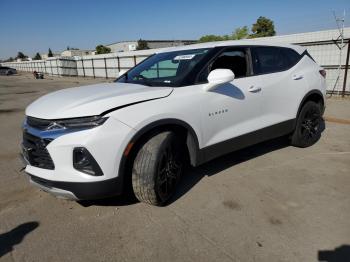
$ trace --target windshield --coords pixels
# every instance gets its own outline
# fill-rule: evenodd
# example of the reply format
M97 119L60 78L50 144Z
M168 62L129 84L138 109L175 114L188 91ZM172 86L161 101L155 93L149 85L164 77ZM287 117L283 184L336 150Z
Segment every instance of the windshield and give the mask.
M210 49L193 49L191 50L185 50L162 53L154 55L150 57L138 65L131 69L125 74L117 80L117 82L132 83L151 86L170 86L174 87L179 86L183 83L186 77L206 55Z

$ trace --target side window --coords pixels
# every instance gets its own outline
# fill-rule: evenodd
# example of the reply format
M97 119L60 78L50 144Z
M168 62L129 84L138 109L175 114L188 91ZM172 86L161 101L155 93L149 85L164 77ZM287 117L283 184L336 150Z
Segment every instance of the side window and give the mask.
M286 70L289 68L289 63L287 59L285 58L281 48L275 47L256 47L254 48L253 49L253 58L252 56L253 68L254 74L264 74L278 72Z
M200 74L198 78L198 82L201 83L207 82L208 74L212 71L216 69L231 69L234 73L236 78L244 77L248 75L248 65L246 53L244 49L237 49L235 50L231 49L223 52L208 65Z

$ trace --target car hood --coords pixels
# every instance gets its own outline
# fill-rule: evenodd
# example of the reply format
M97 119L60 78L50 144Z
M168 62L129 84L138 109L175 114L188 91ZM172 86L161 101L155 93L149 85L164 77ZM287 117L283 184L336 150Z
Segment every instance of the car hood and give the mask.
M99 115L114 108L144 101L165 97L171 94L173 88L169 87L152 87L135 84L123 83L105 83L65 89L44 95L35 101L26 108L26 115L37 118L46 119L59 119Z

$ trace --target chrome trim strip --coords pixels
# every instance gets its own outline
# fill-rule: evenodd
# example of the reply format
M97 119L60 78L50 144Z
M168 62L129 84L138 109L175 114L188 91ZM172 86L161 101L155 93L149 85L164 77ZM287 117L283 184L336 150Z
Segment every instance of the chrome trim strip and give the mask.
M63 135L70 133L77 132L89 129L92 127L84 128L76 128L72 129L68 128L57 129L49 130L42 130L32 127L28 125L26 119L25 119L22 126L23 131L27 132L32 135L33 135L42 139L55 139Z

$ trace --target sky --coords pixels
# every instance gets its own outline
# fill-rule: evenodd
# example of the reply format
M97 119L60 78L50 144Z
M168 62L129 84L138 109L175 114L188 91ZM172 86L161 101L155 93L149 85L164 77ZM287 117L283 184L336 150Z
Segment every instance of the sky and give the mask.
M0 19L2 23L0 30L0 59L17 56L18 50L32 57L37 53L47 53L48 48L60 52L65 50L67 46L83 49L94 49L97 44L106 44L126 40L151 39L197 39L203 35L210 34L230 34L235 28L247 25L249 28L259 16L264 16L273 20L278 35L330 29L335 29L336 25L333 15L333 10L340 16L345 8L347 14L345 26L350 26L350 0L295 0L291 1L255 0L244 1L214 0L210 1L202 0L143 0L122 1L92 0L22 0L10 1L0 0Z

